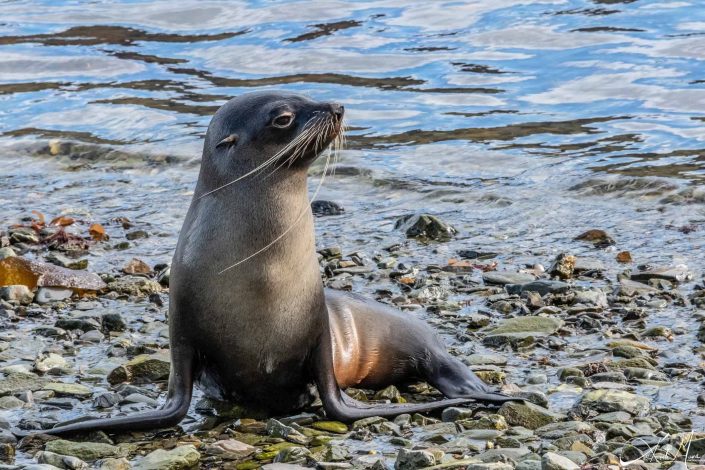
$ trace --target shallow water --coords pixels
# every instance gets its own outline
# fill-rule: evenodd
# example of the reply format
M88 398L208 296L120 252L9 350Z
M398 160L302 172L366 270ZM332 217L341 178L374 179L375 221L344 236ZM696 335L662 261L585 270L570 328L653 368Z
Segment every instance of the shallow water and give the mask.
M547 263L564 250L600 258L612 274L621 271L611 251L596 251L572 240L578 234L593 227L607 230L617 241L618 250L630 250L637 264L671 265L685 263L700 280L705 264L703 233L705 226L705 10L697 1L597 0L508 0L440 3L380 0L365 2L127 2L0 2L0 208L6 226L37 209L51 216L67 213L103 223L114 217L127 217L153 236L127 250L93 254L92 270L109 272L136 255L151 264L169 261L195 182L202 138L212 113L228 98L254 89L282 88L344 103L351 130L336 176L328 177L318 198L341 202L347 215L317 219L318 245L339 244L345 253L360 250L370 256L404 239L393 227L396 217L419 209L440 215L461 231L458 240L430 248L412 243L413 258L420 264L444 264L461 248L499 252L500 268L515 269L526 263ZM672 405L691 412L696 426L705 427L694 402L698 383L641 391L659 404ZM669 307L648 319L649 324L681 325L693 331L693 308ZM690 363L697 362L692 335L677 337L669 352ZM46 144L53 139L92 144L82 158ZM522 382L526 374L519 356L508 369L510 381ZM552 405L566 410L578 395L552 394ZM374 291L363 279L355 279L355 290ZM116 241L125 236L121 228L107 226ZM584 348L595 338L567 338ZM687 234L677 229L685 225L695 228Z

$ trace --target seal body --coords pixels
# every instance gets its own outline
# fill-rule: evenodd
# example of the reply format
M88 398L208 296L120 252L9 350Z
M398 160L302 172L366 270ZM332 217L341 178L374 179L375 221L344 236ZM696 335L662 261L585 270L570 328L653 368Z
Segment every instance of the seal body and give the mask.
M341 105L314 101L304 96L279 92L256 92L234 98L219 109L208 126L197 187L180 234L171 269L169 314L171 369L166 404L158 410L128 416L69 424L46 431L53 434L99 430L120 432L176 425L188 411L193 385L197 380L222 398L237 400L280 413L296 410L311 402L310 386L315 383L328 416L344 420L425 411L475 401L498 403L514 399L494 392L450 354L429 325L382 304L351 294L323 289L315 248L313 218L307 193L307 171L311 163L340 133L343 110ZM375 405L358 402L340 391L353 386L378 388L410 379L426 380L449 398L428 403Z

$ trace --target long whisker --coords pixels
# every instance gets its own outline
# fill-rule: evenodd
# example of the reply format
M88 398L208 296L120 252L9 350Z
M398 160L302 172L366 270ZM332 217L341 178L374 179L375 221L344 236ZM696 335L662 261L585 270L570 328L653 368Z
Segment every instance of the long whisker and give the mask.
M218 272L219 275L224 273L233 268L249 260L270 248L285 236L296 226L303 216L305 214L310 210L310 203L307 198L307 204L302 209L293 223L283 232L268 244L245 258L230 266ZM322 175L318 185L311 199L311 201L315 200L323 184L330 162L330 153L328 153Z
M308 130L308 134L300 140L296 148L292 150L291 155L289 158L283 161L272 170L265 178L265 179L269 177L284 166L286 164L291 162L295 160L302 155L306 148L310 146L311 141L313 136L320 135L319 131L320 121L319 119L316 123L315 121Z

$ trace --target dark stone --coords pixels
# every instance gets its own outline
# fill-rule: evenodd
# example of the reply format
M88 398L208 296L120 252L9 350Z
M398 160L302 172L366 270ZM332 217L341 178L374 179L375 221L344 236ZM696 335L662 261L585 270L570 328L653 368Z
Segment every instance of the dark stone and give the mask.
M397 229L403 229L408 238L423 238L439 241L447 241L454 237L458 232L455 228L436 217L428 214L420 214L418 215L406 215L397 220L395 227Z
M311 204L313 214L320 217L325 216L339 215L345 212L344 208L340 205L334 202L330 201L318 200L314 200Z
M102 316L102 327L104 331L110 331L121 332L126 330L126 324L119 313L107 313Z

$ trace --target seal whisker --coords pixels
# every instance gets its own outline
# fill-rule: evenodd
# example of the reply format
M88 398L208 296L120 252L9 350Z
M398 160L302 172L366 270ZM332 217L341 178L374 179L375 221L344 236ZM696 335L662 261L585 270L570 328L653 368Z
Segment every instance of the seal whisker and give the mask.
M303 215L310 211L310 201L314 201L317 196L323 184L328 168L330 160L330 154L328 154L325 162L323 173L312 198L308 201L295 220L288 228L269 243L260 249L245 258L226 268L218 272L218 276L234 268L260 254L268 249L279 241L289 233L298 223L302 219Z

